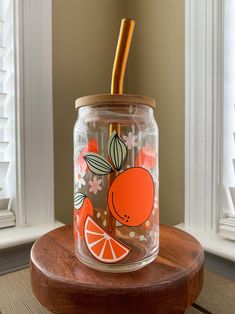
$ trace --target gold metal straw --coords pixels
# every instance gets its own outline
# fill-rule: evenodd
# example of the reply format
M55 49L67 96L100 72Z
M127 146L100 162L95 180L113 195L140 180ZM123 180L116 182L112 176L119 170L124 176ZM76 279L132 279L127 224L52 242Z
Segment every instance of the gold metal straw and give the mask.
M113 66L111 86L111 94L123 94L123 85L126 68L127 61L131 44L135 24L135 20L123 18L121 24L120 31L117 45L115 57ZM107 229L111 234L115 234L116 226L116 221L108 209L107 211ZM111 123L109 129L109 136L115 130L120 137L120 123ZM109 175L108 180L108 188L110 187L113 181L118 174L118 171L115 171Z
M135 22L135 20L123 18L121 24L120 31L117 45L115 57L114 61L112 74L111 89L111 94L123 94L123 84L126 67L128 57L134 30Z

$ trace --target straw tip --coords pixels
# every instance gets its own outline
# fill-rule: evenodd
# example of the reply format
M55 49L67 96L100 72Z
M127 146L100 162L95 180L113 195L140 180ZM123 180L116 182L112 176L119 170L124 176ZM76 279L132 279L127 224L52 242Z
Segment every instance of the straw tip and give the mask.
M135 20L131 18L122 18L122 22L136 23L135 22Z

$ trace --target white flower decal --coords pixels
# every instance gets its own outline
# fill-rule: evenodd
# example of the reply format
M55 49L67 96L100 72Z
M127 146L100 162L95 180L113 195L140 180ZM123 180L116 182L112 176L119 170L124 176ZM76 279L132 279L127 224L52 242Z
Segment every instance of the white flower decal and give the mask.
M91 192L95 194L97 194L97 192L102 190L102 188L101 184L102 180L101 179L97 179L97 178L98 177L94 176L92 181L89 182L90 187L91 186L89 190L89 192Z
M78 170L77 175L75 179L79 189L83 186L81 185L85 185L86 183L84 179L82 178L85 176L86 172L85 168L81 166L78 166Z
M123 138L129 150L133 149L132 148L137 146L136 139L137 141L137 137L135 134L134 136L132 132L130 132L129 131L128 136L125 136L124 134Z
M158 199L155 195L154 200L154 207L157 208L158 208Z

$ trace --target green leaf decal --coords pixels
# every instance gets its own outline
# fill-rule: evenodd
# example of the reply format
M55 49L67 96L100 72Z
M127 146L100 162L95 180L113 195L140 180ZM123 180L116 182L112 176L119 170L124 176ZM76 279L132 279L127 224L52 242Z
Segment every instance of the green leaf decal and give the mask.
M76 209L80 209L82 206L86 197L88 197L85 194L77 192L74 196L74 206Z
M115 166L116 170L120 170L123 166L125 163L127 159L127 148L125 144L121 138L120 138L116 132L114 130L110 137L108 145L108 150L110 158L111 159L114 166Z
M113 172L113 170L110 164L104 158L99 155L95 153L89 153L91 152L84 154L84 158L88 166L88 167L93 174L100 175L106 175L112 172Z

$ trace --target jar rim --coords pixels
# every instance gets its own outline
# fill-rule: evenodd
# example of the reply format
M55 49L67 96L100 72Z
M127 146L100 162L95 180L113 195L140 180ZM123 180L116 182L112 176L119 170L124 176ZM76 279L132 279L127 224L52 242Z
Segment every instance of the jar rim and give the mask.
M156 105L156 103L154 99L150 97L146 96L129 94L95 94L97 95L92 95L80 97L81 98L76 99L75 104L75 109L77 109L84 106L105 105L110 105L114 104L125 105L131 104L138 105L145 105L152 108L153 109L155 109Z

